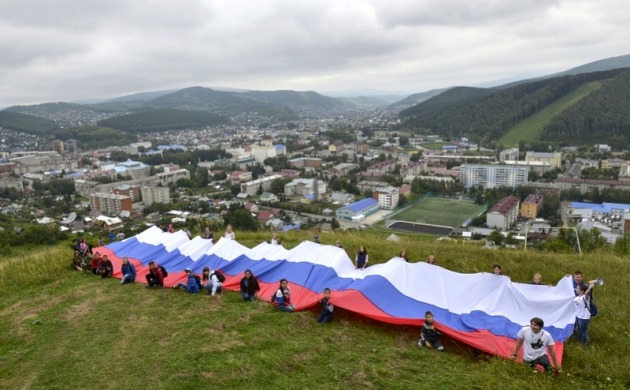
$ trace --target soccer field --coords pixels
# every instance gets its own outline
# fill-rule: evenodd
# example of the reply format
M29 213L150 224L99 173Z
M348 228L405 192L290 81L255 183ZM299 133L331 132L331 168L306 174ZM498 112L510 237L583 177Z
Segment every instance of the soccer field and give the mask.
M484 206L474 204L472 201L438 198L428 198L421 201L409 208L391 217L391 219L397 220L455 227L461 226L467 219L472 217L483 210Z

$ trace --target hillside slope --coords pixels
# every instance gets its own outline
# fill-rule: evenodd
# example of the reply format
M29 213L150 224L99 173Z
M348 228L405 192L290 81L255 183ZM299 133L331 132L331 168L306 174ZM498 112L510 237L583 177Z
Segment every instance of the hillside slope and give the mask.
M191 110L187 111L167 108L161 109L153 109L136 113L118 116L97 122L99 126L112 128L134 133L183 129L192 128L201 128L229 122L227 118L205 111L195 111Z
M542 136L545 129L552 119L568 108L587 96L603 84L600 82L591 82L583 85L567 95L561 98L509 129L505 135L498 142L505 147L517 146L521 141L528 142L539 140Z
M487 142L495 141L500 138L512 127L531 116L575 90L586 83L611 79L626 71L622 69L568 76L532 82L504 89L483 90L487 94L477 97L454 99L450 105L435 104L432 99L438 100L440 95L401 112L400 117L404 122L403 127L409 129L426 129L432 133L450 137L457 137L466 136L472 139Z
M278 312L264 299L251 304L243 302L238 293L228 292L220 297L196 296L180 291L149 289L137 284L121 286L118 280L103 279L68 269L70 252L67 246L36 248L22 255L0 258L0 388L209 388L219 384L225 388L418 388L469 388L519 388L553 389L574 387L576 383L589 388L627 388L630 383L627 368L630 344L619 341L626 332L626 314L630 309L625 277L630 271L628 261L610 253L591 254L587 257L516 251L489 251L471 246L404 236L397 242L386 241L386 234L366 231L359 233L336 233L321 238L330 245L339 238L347 248L356 248L366 242L379 242L378 246L368 248L376 263L384 262L404 246L415 260L437 252L440 266L459 272L478 272L491 269L493 263L501 263L513 281L528 281L534 272L542 272L545 283L554 283L565 274L577 268L589 276L603 276L607 282L595 291L602 314L591 323L592 348L584 349L572 341L565 344L564 372L558 377L533 373L521 364L482 355L452 340L444 340L446 353L417 348L418 328L380 324L337 309L332 324L322 325L314 322L319 308L290 314ZM240 232L239 243L252 247L268 238L268 234ZM292 248L311 236L308 232L295 232L283 237L284 247Z
M546 127L542 139L547 140L555 140L573 144L586 143L611 143L620 148L627 148L630 135L630 70L626 70L611 80L606 82L599 88L560 114L554 117Z
M33 134L50 134L58 129L58 125L53 121L37 116L4 110L0 112L0 127L12 130Z

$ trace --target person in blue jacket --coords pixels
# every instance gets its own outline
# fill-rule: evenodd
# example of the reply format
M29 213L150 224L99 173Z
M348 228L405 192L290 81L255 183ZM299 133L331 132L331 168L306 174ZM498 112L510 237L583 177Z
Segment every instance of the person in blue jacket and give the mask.
M127 283L134 283L135 281L136 275L136 271L135 266L131 263L129 261L127 257L123 257L122 259L121 274L122 274L121 285L123 285Z
M196 279L190 268L186 268L187 282L186 284L181 282L179 283L175 286L173 286L173 289L179 289L180 287L184 287L188 293L198 294L200 291L199 284Z

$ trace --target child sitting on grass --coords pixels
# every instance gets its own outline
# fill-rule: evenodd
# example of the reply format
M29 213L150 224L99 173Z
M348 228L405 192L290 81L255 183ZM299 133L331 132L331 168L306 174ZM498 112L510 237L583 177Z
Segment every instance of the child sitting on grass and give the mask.
M175 286L173 286L173 289L178 289L181 287L185 288L188 293L197 294L201 291L200 290L199 284L196 279L190 268L186 268L185 271L187 278L187 283L180 282Z
M322 308L317 320L318 323L328 323L332 321L333 317L333 313L334 307L330 301L331 290L329 288L325 288L323 294L323 299L320 301Z
M441 342L439 336L442 334L434 327L434 317L431 311L427 311L425 314L425 322L421 329L420 335L421 337L417 344L421 347L425 347L429 349L434 348L439 351L444 351L444 348Z

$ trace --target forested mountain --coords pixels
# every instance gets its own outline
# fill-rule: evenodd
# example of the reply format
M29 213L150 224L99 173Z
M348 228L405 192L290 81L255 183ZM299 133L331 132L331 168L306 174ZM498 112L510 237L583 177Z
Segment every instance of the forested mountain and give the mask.
M112 128L134 133L195 128L201 128L230 122L226 117L205 111L187 110L189 111L167 108L160 109L151 109L144 111L110 118L98 122L99 126Z
M413 94L399 101L394 103L389 106L390 109L399 110L412 106L416 105L442 93L448 90L448 88L444 88L442 89L434 89L429 91L418 93Z
M492 94L494 91L490 89L467 87L454 87L427 100L421 104L418 104L401 111L400 116L411 116L453 105L453 104L469 100L485 96Z
M623 55L621 56L608 58L596 61L572 68L568 70L550 76L555 77L567 75L573 75L582 73L586 73L603 71L615 69L626 68L630 67L630 55Z
M603 83L601 87L590 94L552 119L546 127L542 139L552 141L562 141L570 143L581 143L598 141L602 143L611 143L623 148L630 146L627 140L630 135L630 70L626 70L610 80Z
M161 96L175 92L177 90L166 90L164 91L157 91L143 92L127 95L112 99L99 103L100 104L121 103L136 102L140 102L149 100L154 99Z
M244 92L243 95L248 96L259 101L274 105L284 105L297 112L333 111L334 110L350 108L354 106L352 103L339 99L328 97L312 91L307 91L303 92L288 90L281 90L277 91L254 91Z
M584 84L589 82L610 80L625 72L625 68L607 71L566 76L545 80L540 80L503 89L498 88L480 91L468 88L450 91L401 112L400 116L404 121L403 127L410 129L422 129L449 137L467 136L479 141L490 141L499 139L508 129ZM630 101L626 100L624 104L628 107Z
M3 111L17 112L47 118L45 117L63 112L79 110L90 110L89 107L78 104L62 102L54 102L52 103L47 103L32 105L19 105L8 107Z
M53 121L37 116L25 114L17 112L13 112L4 110L6 111L0 111L0 127L32 134L49 134L58 129L58 125Z

